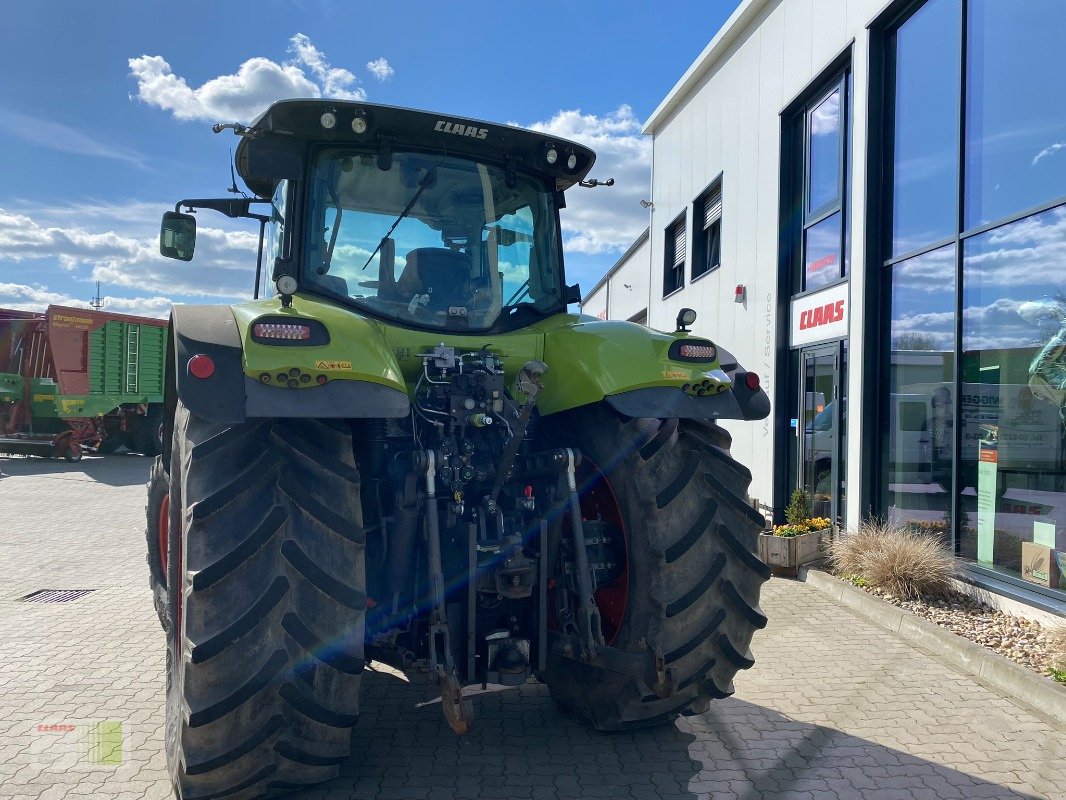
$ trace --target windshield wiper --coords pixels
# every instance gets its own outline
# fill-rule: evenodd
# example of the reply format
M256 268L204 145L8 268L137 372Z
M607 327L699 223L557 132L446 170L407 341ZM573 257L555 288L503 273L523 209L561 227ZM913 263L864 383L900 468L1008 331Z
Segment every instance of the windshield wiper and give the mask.
M518 301L529 293L529 279L527 278L525 282L518 288L503 307L504 308L512 308Z
M419 187L405 207L382 238L376 248L371 254L362 268L363 271L378 253L385 242L403 219L408 215L419 198L425 189L435 183L435 176L436 166L428 170L419 183Z

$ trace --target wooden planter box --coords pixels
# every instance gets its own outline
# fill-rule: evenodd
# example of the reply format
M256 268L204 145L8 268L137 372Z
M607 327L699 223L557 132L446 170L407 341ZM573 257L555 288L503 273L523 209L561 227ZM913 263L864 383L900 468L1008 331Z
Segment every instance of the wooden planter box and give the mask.
M830 529L826 528L797 536L783 537L765 533L759 535L759 557L769 566L776 571L787 571L792 575L799 566L819 559L822 555L821 548L823 541L828 541Z

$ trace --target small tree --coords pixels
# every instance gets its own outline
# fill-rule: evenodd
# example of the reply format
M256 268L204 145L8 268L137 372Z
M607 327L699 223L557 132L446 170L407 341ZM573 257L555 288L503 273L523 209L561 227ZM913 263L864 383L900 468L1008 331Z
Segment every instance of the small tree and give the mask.
M804 489L798 488L793 491L790 501L785 510L786 521L791 524L798 524L806 521L811 518L812 514L811 502L807 493Z

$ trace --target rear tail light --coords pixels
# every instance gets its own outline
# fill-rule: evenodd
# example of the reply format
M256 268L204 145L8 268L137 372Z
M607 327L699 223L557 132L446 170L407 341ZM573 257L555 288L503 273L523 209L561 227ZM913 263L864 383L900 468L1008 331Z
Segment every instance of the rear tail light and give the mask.
M253 326L253 333L256 338L267 339L300 341L311 339L311 329L309 325L288 323L258 323Z
M760 389L760 378L758 374L753 372L748 372L745 377L745 382L748 388L753 391Z
M188 370L190 374L199 379L206 379L211 377L214 373L215 369L215 365L210 356L203 354L196 354L189 359L188 364Z

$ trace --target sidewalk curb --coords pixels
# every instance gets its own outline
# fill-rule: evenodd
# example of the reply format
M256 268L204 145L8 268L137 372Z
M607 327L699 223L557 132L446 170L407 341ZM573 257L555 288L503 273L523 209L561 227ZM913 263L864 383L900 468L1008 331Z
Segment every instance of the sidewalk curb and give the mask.
M1066 724L1066 688L1021 666L1002 656L907 611L898 608L822 571L800 567L798 579L905 640L933 653L939 658L976 676L997 689Z

